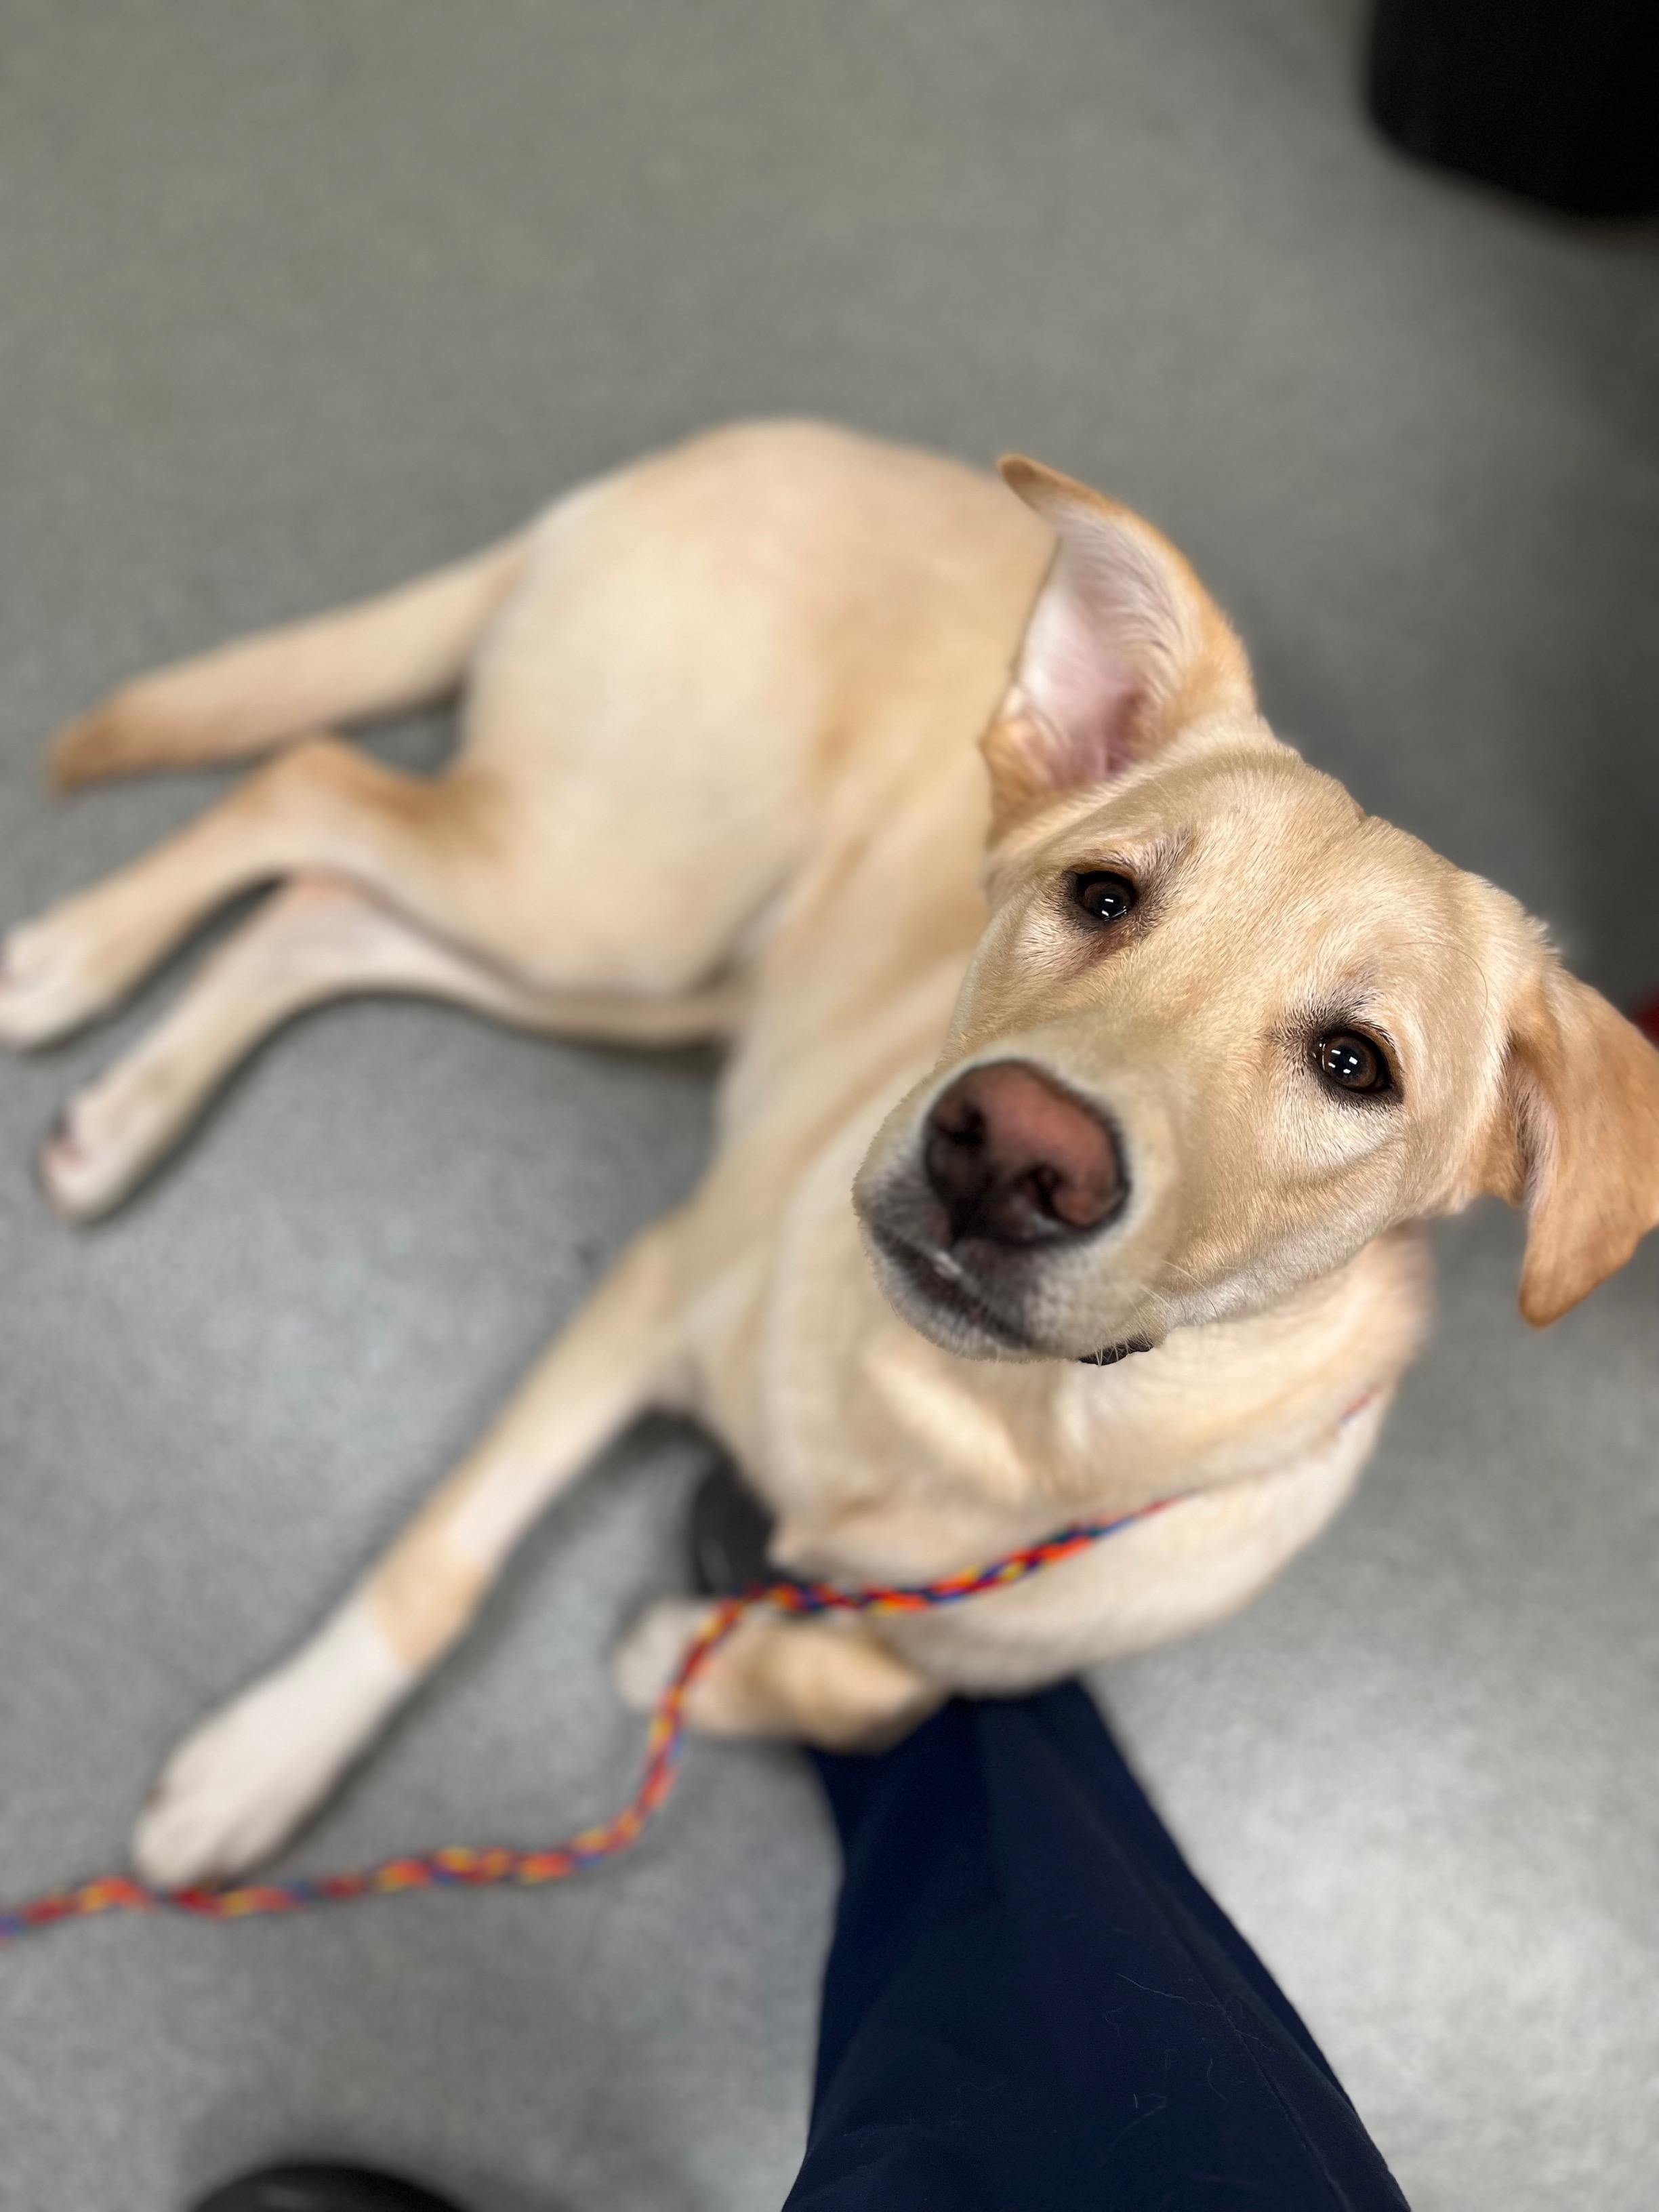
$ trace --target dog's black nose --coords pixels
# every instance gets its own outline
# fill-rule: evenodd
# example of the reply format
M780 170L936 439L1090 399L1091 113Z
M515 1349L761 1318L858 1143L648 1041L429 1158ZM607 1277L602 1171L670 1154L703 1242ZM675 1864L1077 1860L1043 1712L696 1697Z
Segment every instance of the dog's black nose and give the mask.
M935 1102L927 1121L923 1162L929 1183L945 1212L951 1243L971 1237L1005 1245L1028 1246L1092 1231L1120 1208L1127 1192L1121 1158L1113 1134L1099 1115L1035 1067L1009 1060L973 1068L951 1084Z

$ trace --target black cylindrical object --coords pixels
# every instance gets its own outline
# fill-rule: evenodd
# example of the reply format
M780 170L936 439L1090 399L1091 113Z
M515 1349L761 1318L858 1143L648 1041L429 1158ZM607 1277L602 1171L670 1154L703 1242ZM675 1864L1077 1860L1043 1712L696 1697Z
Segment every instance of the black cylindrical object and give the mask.
M1383 133L1408 152L1577 215L1630 216L1659 211L1659 0L1376 0L1370 55L1368 92L1372 116Z

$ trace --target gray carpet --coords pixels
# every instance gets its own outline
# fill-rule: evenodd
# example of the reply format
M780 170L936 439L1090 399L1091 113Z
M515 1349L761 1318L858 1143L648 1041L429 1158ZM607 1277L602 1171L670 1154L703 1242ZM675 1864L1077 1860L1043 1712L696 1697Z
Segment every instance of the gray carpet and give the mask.
M1571 228L1397 164L1358 121L1351 0L269 0L258 9L0 3L0 850L8 919L82 884L199 806L209 779L49 800L36 772L46 729L133 667L396 579L489 538L564 482L715 416L811 409L977 456L1022 446L1145 504L1192 552L1253 641L1271 710L1362 797L1534 902L1590 976L1623 999L1657 981L1659 240ZM310 1021L261 1056L177 1169L111 1226L74 1236L46 1218L27 1163L53 1103L165 1001L169 981L102 1033L0 1074L3 1285L0 1894L111 1863L159 1755L205 1706L293 1642L474 1431L620 1240L693 1181L708 1139L709 1064L554 1048L429 1008L351 1007ZM1198 1864L1301 2002L1420 2212L1647 2212L1658 2196L1655 1504L1656 1249L1543 1339L1515 1316L1516 1226L1493 1208L1445 1232L1440 1328L1355 1509L1248 1618L1103 1682L1127 1741ZM702 1747L666 1829L634 1863L543 1898L444 1898L237 1930L120 1923L80 1929L0 1957L0 2201L9 2212L167 2212L238 2163L278 2153L355 2153L425 2171L483 2212L768 2212L797 2159L835 1858L813 1787L787 1753ZM318 1866L441 1838L556 1833L625 1791L639 1734L609 1699L601 1655L642 1595L672 1586L694 1445L666 1429L636 1436L539 1537L480 1633L295 1857ZM436 724L394 736L401 758L436 757Z

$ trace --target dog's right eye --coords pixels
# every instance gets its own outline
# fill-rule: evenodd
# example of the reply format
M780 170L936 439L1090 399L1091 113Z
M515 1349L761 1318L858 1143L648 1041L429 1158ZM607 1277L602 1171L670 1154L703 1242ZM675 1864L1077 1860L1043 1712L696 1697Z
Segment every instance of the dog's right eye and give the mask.
M1345 1030L1330 1032L1315 1041L1314 1057L1318 1072L1333 1087L1352 1094L1378 1095L1393 1088L1389 1062L1379 1043L1362 1032Z
M1135 885L1123 874L1105 870L1076 873L1072 879L1072 893L1075 903L1098 922L1109 923L1123 919L1135 906L1138 896Z

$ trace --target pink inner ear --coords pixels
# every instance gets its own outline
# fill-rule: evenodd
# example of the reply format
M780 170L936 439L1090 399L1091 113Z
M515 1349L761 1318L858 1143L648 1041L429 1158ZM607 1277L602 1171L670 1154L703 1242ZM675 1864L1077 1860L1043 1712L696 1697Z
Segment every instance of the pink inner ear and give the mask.
M1108 595L1079 594L1065 559L1043 593L1028 629L1019 671L1019 683L1042 727L1042 757L1040 767L1045 781L1055 788L1111 780L1135 759L1134 733L1147 686L1113 632L1123 623L1123 608Z

